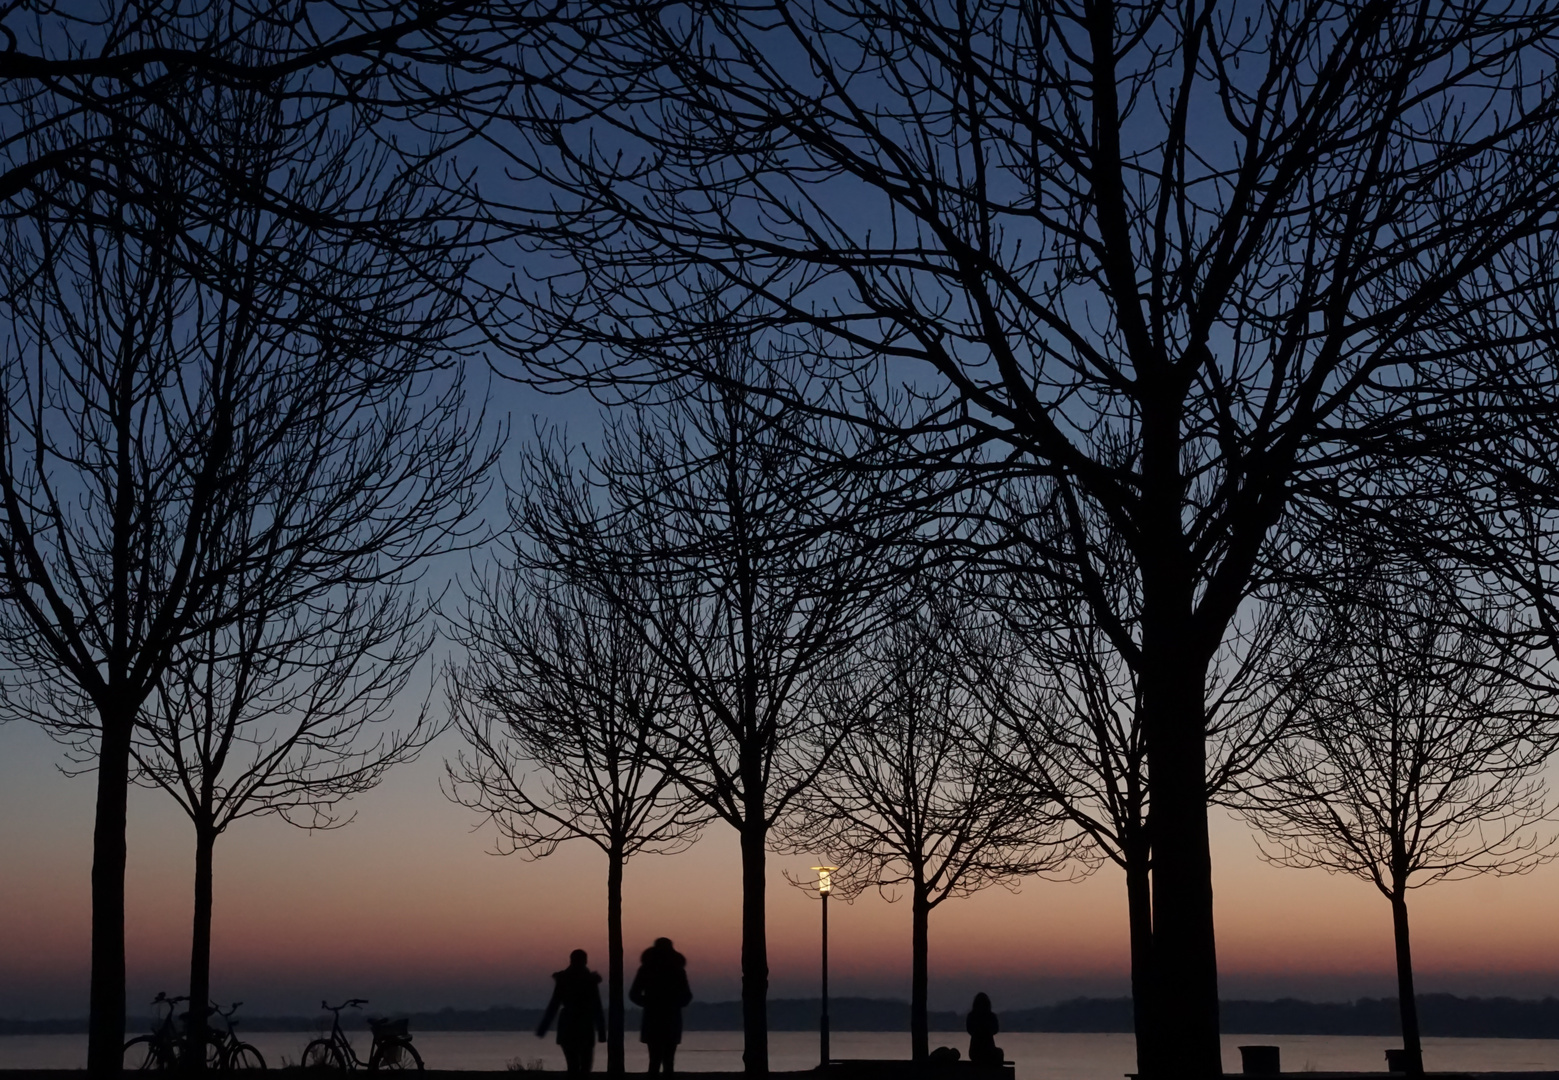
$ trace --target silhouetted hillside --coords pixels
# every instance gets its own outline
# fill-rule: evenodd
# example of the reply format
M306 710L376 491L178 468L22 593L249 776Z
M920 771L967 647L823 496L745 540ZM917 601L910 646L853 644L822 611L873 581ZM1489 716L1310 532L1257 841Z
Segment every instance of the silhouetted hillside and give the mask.
M1267 1002L1227 1002L1222 1005L1225 1031L1237 1033L1399 1035L1397 1003L1396 998L1364 999L1349 1003L1313 1003L1289 999ZM1418 1005L1424 1035L1464 1037L1559 1038L1559 999L1521 1000L1510 998L1463 998L1447 994L1418 995Z
M1233 1034L1400 1035L1396 998L1366 998L1347 1003L1308 1002L1290 998L1273 1001L1223 1001L1220 1006L1222 1031ZM1559 1038L1559 999L1463 998L1447 994L1426 994L1418 997L1423 1034L1446 1037ZM1067 1032L1127 1032L1132 1030L1131 1002L1128 998L1110 999L1081 998L1042 1007L1001 1011L1003 1030Z
M909 1004L903 1000L860 998L830 998L830 1023L833 1031L909 1031ZM767 1004L770 1028L777 1031L815 1031L818 1027L820 1000L816 999L773 999ZM741 1005L739 1001L710 1003L695 1002L684 1011L684 1026L690 1030L741 1030ZM932 1030L962 1030L963 1020L959 1013L931 1011Z
M1226 1001L1221 1004L1222 1030L1232 1034L1394 1035L1399 1033L1395 998L1367 998L1348 1003L1307 1002L1291 998L1272 1001ZM1446 994L1427 994L1418 1000L1425 1035L1450 1037L1559 1038L1559 999L1463 998ZM1003 1031L1088 1032L1129 1032L1132 1028L1131 1004L1128 998L1079 998L1046 1006L999 1010ZM499 1006L481 1010L445 1009L410 1014L411 1031L534 1031L542 1009ZM831 1027L836 1031L908 1031L909 1003L894 999L841 998L830 1001ZM687 1030L741 1030L740 1002L694 1002L683 1014ZM812 1031L817 1029L818 999L777 999L769 1002L770 1027L777 1031ZM308 1031L328 1028L328 1017L241 1017L240 1031ZM86 1019L0 1022L0 1034L83 1033ZM931 1011L932 1031L962 1031L964 1018L958 1011ZM344 1026L365 1029L364 1014L343 1017ZM147 1020L131 1018L130 1032L148 1030ZM637 1030L638 1011L629 1009L628 1030Z
M1307 1002L1291 998L1272 1001L1225 1001L1221 1003L1221 1029L1229 1034L1399 1035L1400 1031L1396 998L1367 998L1348 1003ZM1418 997L1423 1034L1432 1036L1463 1037L1559 1038L1559 999L1463 998L1447 994L1426 994ZM1133 1029L1130 999L1079 998L1049 1006L1000 1012L1004 1031L1094 1032L1127 1032Z

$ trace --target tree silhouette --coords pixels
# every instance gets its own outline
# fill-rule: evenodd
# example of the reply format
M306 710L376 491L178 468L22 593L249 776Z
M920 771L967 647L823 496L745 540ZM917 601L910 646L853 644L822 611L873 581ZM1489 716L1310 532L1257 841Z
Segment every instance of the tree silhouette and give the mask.
M468 599L469 611L456 630L468 658L445 675L452 716L471 753L446 763L450 798L485 815L499 828L499 853L517 852L529 858L542 858L568 839L588 840L607 855L607 913L609 953L608 1073L624 1072L624 961L621 888L627 861L637 853L675 853L693 844L704 822L696 807L673 782L652 751L681 701L669 671L619 610L600 597L633 588L631 582L592 593L542 572L510 565L496 579L483 578Z
M1021 542L1028 521L1058 516L1055 487L1041 483L999 484L971 502L970 547L978 553L967 572L956 577L947 603L959 605L965 616L953 623L967 667L968 692L1004 726L1010 749L997 760L1016 780L1035 787L1091 844L1096 853L1121 868L1126 885L1136 1047L1140 1070L1153 1060L1155 1014L1149 1005L1153 971L1149 770L1139 685L1134 673L1093 616L1092 604ZM1329 647L1327 636L1303 641L1294 626L1298 616L1281 602L1248 601L1213 665L1207 692L1208 798L1224 799L1239 791L1251 767L1291 725L1301 696L1293 692L1312 658ZM1132 560L1119 535L1090 535L1096 589L1112 596L1122 611L1138 611L1141 600Z
M1549 4L1418 6L1290 0L1260 6L1015 2L914 6L769 0L755 5L697 5L672 12L618 4L593 37L560 39L575 76L517 88L507 148L491 134L496 107L480 114L485 132L525 185L492 211L527 230L544 284L516 293L508 342L532 379L615 386L697 366L701 352L655 347L731 330L686 303L690 279L717 279L741 325L803 339L819 374L856 390L852 419L883 432L872 398L906 389L924 408L899 425L907 460L928 469L953 468L953 456L919 455L918 434L946 434L949 455L988 445L1006 469L1057 484L1060 528L1026 538L1052 573L1065 576L1135 680L1152 804L1153 1010L1162 1031L1148 1074L1207 1076L1220 1070L1206 758L1208 678L1238 612L1296 553L1273 543L1273 528L1293 511L1334 517L1349 507L1361 450L1382 433L1412 436L1478 399L1466 423L1501 427L1515 414L1548 410L1525 327L1505 318L1514 290L1549 290L1555 267L1540 251L1559 203L1559 98L1547 76L1559 15ZM1141 604L1127 609L1100 588L1089 536L1114 534L1130 558ZM1443 458L1465 444L1405 437L1404 449ZM640 365L621 364L621 347L644 342Z
M1301 691L1300 726L1263 761L1243 812L1269 837L1263 855L1279 865L1322 868L1371 881L1391 904L1402 1030L1410 1074L1423 1075L1423 1062L1412 969L1407 902L1408 890L1476 874L1522 874L1554 856L1546 787L1540 775L1554 747L1556 728L1551 710L1525 677L1530 668L1461 618L1461 603L1446 595L1447 583L1423 573L1396 576L1373 565L1353 583L1352 596L1327 614L1345 628L1339 654L1317 666Z
M838 694L827 709L836 746L817 782L797 799L797 812L784 830L797 849L816 852L840 866L835 891L845 895L873 885L891 900L901 888L909 895L912 920L911 1034L913 1059L924 1062L929 1054L928 992L929 921L932 911L949 898L966 897L998 883L1013 889L1022 877L1062 867L1077 856L1076 836L1068 836L1042 788L1014 775L1002 759L1015 748L1007 729L967 689L967 674L950 610L931 602L905 614L865 643L848 679L852 690Z
M8 660L6 712L41 720L78 748L90 744L97 780L93 873L93 967L89 1064L97 1072L117 1069L124 1032L124 824L133 739L144 706L183 661L226 663L230 628L259 611L323 620L363 589L411 585L419 560L450 545L480 494L476 483L490 459L471 430L458 371L446 355L463 235L437 226L441 208L419 189L420 176L388 169L384 153L289 111L285 94L216 87L192 79L165 91L130 124L103 121L91 175L53 174L14 200L4 226L3 436L0 452L0 650ZM272 186L295 201L373 199L363 232L318 229L255 204L237 177ZM173 139L142 137L148 127L200 139L225 165L214 173L175 148ZM66 129L44 125L35 130L37 157L58 147Z
M631 624L664 664L681 698L658 742L658 766L739 834L742 865L742 986L745 1069L767 1072L767 972L765 866L770 833L825 765L831 743L819 734L821 700L876 594L894 571L881 557L911 517L895 501L897 478L870 468L848 469L838 463L851 456L830 426L803 411L778 405L775 396L806 392L798 383L782 389L776 368L763 372L747 343L737 338L718 346L724 381L671 386L660 401L618 406L587 478L575 477L562 453L534 455L518 525L534 544L535 558L567 581L597 593ZM740 387L761 377L773 394L755 394Z
M137 767L134 779L169 792L194 825L196 844L187 1062L203 1069L206 1017L202 1007L209 999L215 841L236 821L271 814L306 829L329 829L348 823L334 811L340 801L372 788L392 766L412 759L441 729L423 711L409 727L379 731L393 716L392 704L432 639L417 631L424 621L423 606L383 586L342 581L332 595L304 602L289 589L284 566L251 567L251 582L218 585L211 607L224 609L230 588L247 597L233 623L208 627L176 651L154 692L143 705L132 751Z
M514 27L520 14L476 0L453 0L410 6L386 0L295 0L188 5L162 0L142 4L68 5L11 0L0 6L0 114L9 117L0 144L0 215L13 211L8 201L68 180L89 185L107 181L99 167L116 154L107 130L126 131L217 181L233 176L223 146L203 142L199 130L146 121L192 81L229 90L292 96L320 122L326 112L343 114L346 127L372 109L383 115L394 100L400 118L449 95L401 78L394 96L379 90L398 68L428 57L431 43L456 39L472 28ZM285 185L250 176L259 182L242 193L254 205L312 224L350 225L355 216L350 204L301 201ZM298 92L300 79L308 82L307 104ZM421 151L408 144L402 148L414 156Z
M990 573L966 595L984 618L964 631L969 639L963 650L972 657L971 694L1002 723L1012 747L1000 764L1026 783L1045 792L1056 808L1089 839L1094 850L1123 870L1126 888L1135 1038L1139 1070L1152 1056L1154 1014L1148 1006L1153 967L1148 762L1137 687L1131 673L1100 629L1088 621L1086 607L1048 603L1035 609L1025 580Z

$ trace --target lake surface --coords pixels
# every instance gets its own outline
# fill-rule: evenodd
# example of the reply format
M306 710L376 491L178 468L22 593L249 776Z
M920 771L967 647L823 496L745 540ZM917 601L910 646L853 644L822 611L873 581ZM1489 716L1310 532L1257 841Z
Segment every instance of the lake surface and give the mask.
M1005 1033L998 1040L1021 1080L1119 1080L1135 1066L1133 1038L1127 1034ZM414 1041L428 1068L464 1070L501 1070L517 1059L533 1067L538 1061L546 1071L563 1072L563 1058L555 1042L523 1032L414 1032ZM1225 1035L1223 1041L1225 1068L1236 1073L1240 1067L1239 1044L1271 1044L1280 1046L1284 1071L1384 1071L1384 1048L1401 1044L1388 1037L1267 1035ZM1425 1065L1436 1071L1559 1071L1559 1040L1425 1038ZM85 1035L0 1036L0 1068L84 1068ZM677 1058L679 1072L741 1070L741 1032L687 1032ZM830 1048L835 1058L908 1058L908 1033L834 1032ZM770 1066L777 1071L809 1069L818 1063L818 1036L811 1032L775 1032L770 1034ZM244 1032L244 1038L258 1047L272 1067L296 1062L313 1034L297 1032ZM631 1033L626 1053L629 1071L643 1072L648 1063L642 1046ZM961 1033L932 1033L932 1045L967 1046L967 1036ZM368 1039L365 1034L353 1039L359 1053L366 1056ZM596 1071L604 1071L605 1049L597 1047Z

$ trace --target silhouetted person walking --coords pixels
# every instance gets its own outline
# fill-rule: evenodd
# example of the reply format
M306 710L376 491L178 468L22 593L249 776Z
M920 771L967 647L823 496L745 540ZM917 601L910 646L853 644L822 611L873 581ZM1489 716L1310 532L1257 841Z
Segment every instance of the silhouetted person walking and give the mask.
M641 955L641 964L629 992L629 1000L642 1008L641 1040L648 1049L650 1075L661 1071L670 1076L674 1071L674 1056L682 1034L681 1009L689 1004L692 996L686 973L686 958L674 949L669 938L660 937Z
M536 1033L538 1037L544 1037L553 1019L557 1017L557 1043L562 1047L569 1074L588 1074L592 1068L595 1041L605 1039L605 1018L599 994L600 975L587 969L587 952L575 949L571 954L569 966L553 975L556 986Z
M999 1021L992 1009L991 1001L984 992L975 994L973 1006L966 1019L966 1029L970 1037L968 1059L974 1065L1001 1065L1004 1060L1003 1052L993 1041L999 1030Z

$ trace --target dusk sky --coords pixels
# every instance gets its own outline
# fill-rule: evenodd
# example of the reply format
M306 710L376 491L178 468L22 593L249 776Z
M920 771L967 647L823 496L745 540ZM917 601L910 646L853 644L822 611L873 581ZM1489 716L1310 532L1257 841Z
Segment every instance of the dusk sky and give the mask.
M242 820L217 843L212 988L219 1001L243 1000L248 1015L311 1013L322 999L363 996L385 1010L545 1004L552 973L580 946L605 970L605 856L577 840L540 862L490 855L495 833L440 792L444 760L459 751L458 734L447 732L414 763L347 807L357 820L337 831L308 833L274 819ZM35 727L0 725L0 1018L84 1017L87 1011L93 776L65 777L61 748ZM1389 907L1373 887L1355 879L1269 866L1260 860L1250 827L1217 809L1211 812L1221 996L1332 999L1395 995ZM1081 995L1124 996L1129 993L1124 882L1112 864L1082 882L1028 880L1015 895L1001 888L939 906L930 920L931 1008L962 1008L979 989L1008 1009ZM1412 896L1415 972L1419 991L1527 997L1559 994L1559 865L1524 876L1445 883ZM739 997L739 856L734 832L715 821L689 853L632 860L626 874L625 920L628 963L656 936L670 936L687 956L694 995L705 1002ZM164 792L131 790L126 917L129 1015L141 1016L157 991L185 993L188 971L193 856L190 824ZM831 912L831 981L834 994L909 998L909 907L870 893ZM815 996L818 977L818 902L784 881L783 871L805 876L811 858L773 854L769 863L770 997ZM508 458L542 424L564 424L575 442L596 430L595 408L584 400L533 397L499 381L490 414L512 418ZM409 717L450 647L443 639L421 666L421 683L402 705ZM436 573L459 576L471 566L463 556L445 559ZM493 493L488 513L502 514L501 492Z
M622 999L639 1004L650 1074L671 1074L688 1004L738 1001L744 1076L795 1068L766 1004L820 994L896 1000L910 1032L903 1074L1015 1075L997 1035L1058 1027L1019 1011L1085 997L1126 1003L1073 1080L1218 1078L1256 1013L1288 1032L1369 1031L1375 1067L1419 1080L1447 1066L1425 1035L1534 1035L1559 985L1559 5L942 3L560 4L304 4L20 5L0 17L14 71L0 74L0 426L0 1020L85 1076L263 1067L262 1051L206 1006L240 1002L247 1031L307 1029L334 1001L369 1006L295 1050L300 1071L424 1067L405 1018L349 1041L360 1017L543 1005L570 1075L637 1066ZM816 1012L820 1076L898 1076L890 1059ZM1347 1002L1388 998L1345 1027L1320 1010L1228 1008L1227 1001ZM818 862L840 862L844 884L905 883L823 901ZM467 1036L514 1020L422 1017L415 1027ZM1278 1073L1277 1046L1237 1047L1249 1074ZM475 1049L442 1057L425 1041L433 1069L479 1067ZM1430 994L1510 1000L1441 1010ZM1336 1069L1292 1045L1289 1068Z
M211 989L217 1001L243 1000L245 1015L313 1014L322 998L363 997L384 1011L544 1004L571 948L588 949L592 967L605 970L605 855L579 840L540 860L493 856L494 829L446 798L439 783L460 739L450 731L382 784L344 807L356 820L334 831L306 833L274 818L241 820L217 843ZM0 1019L87 1016L94 775L65 776L63 750L35 726L0 725ZM1374 887L1358 879L1270 866L1260 859L1252 828L1220 809L1210 811L1221 997L1332 1000L1396 995L1390 908ZM930 925L930 1007L965 1009L974 991L990 992L998 1012L1082 995L1124 997L1129 991L1124 875L1107 863L1084 881L1029 879L1015 893L999 888L937 907ZM1524 876L1446 882L1413 892L1410 900L1417 992L1532 998L1559 994L1559 866L1551 862ZM656 936L669 936L685 955L696 1000L730 1000L739 997L740 865L735 832L716 820L692 849L677 856L638 856L626 868L625 914L628 969ZM161 790L132 789L129 806L126 924L129 1016L141 1018L155 993L185 994L189 983L193 841L190 822ZM830 911L832 993L910 998L910 911L872 891ZM807 876L812 857L771 853L768 866L770 998L816 996L819 964L818 901L783 876ZM531 397L500 382L488 415L511 418L508 463L533 435L533 413L568 427L575 441L595 427L583 401ZM412 717L450 647L441 639L419 667L419 679L400 705ZM433 568L429 585L469 570L464 553ZM851 206L845 189L830 211L848 208L865 231L878 209ZM478 388L487 374L479 360L471 368ZM502 514L501 492L494 492L489 512ZM433 688L433 709L443 710L442 688Z
M387 1009L544 1003L549 972L563 966L569 949L583 947L604 967L604 855L576 843L537 863L488 855L493 836L438 791L443 759L457 749L454 735L445 735L423 758L356 802L357 821L335 833L305 833L273 820L240 822L217 846L213 992L221 1000L243 999L249 1015L311 1011L322 997L364 996ZM61 776L57 748L37 729L11 723L0 736L0 1017L84 1016L86 1008L92 779ZM1393 993L1388 905L1368 884L1319 872L1273 868L1259 861L1247 826L1214 813L1214 859L1222 996L1342 998ZM982 987L1008 1009L1080 994L1124 995L1128 990L1123 879L1110 867L1081 884L1029 881L1016 896L999 889L938 908L931 922L931 1005L957 1008ZM1414 894L1413 918L1420 991L1537 996L1559 992L1559 868L1547 866L1526 877L1443 884ZM628 866L625 919L630 960L657 935L669 935L689 957L691 984L702 1001L738 996L738 858L729 829L718 824L686 855L640 858ZM191 851L190 828L165 794L136 790L131 796L127 917L130 1013L138 1016L158 989L178 994L187 983ZM870 895L831 911L832 992L908 998L908 907ZM772 856L770 864L770 951L774 996L815 995L818 961L817 906L779 876L809 866L806 857Z

